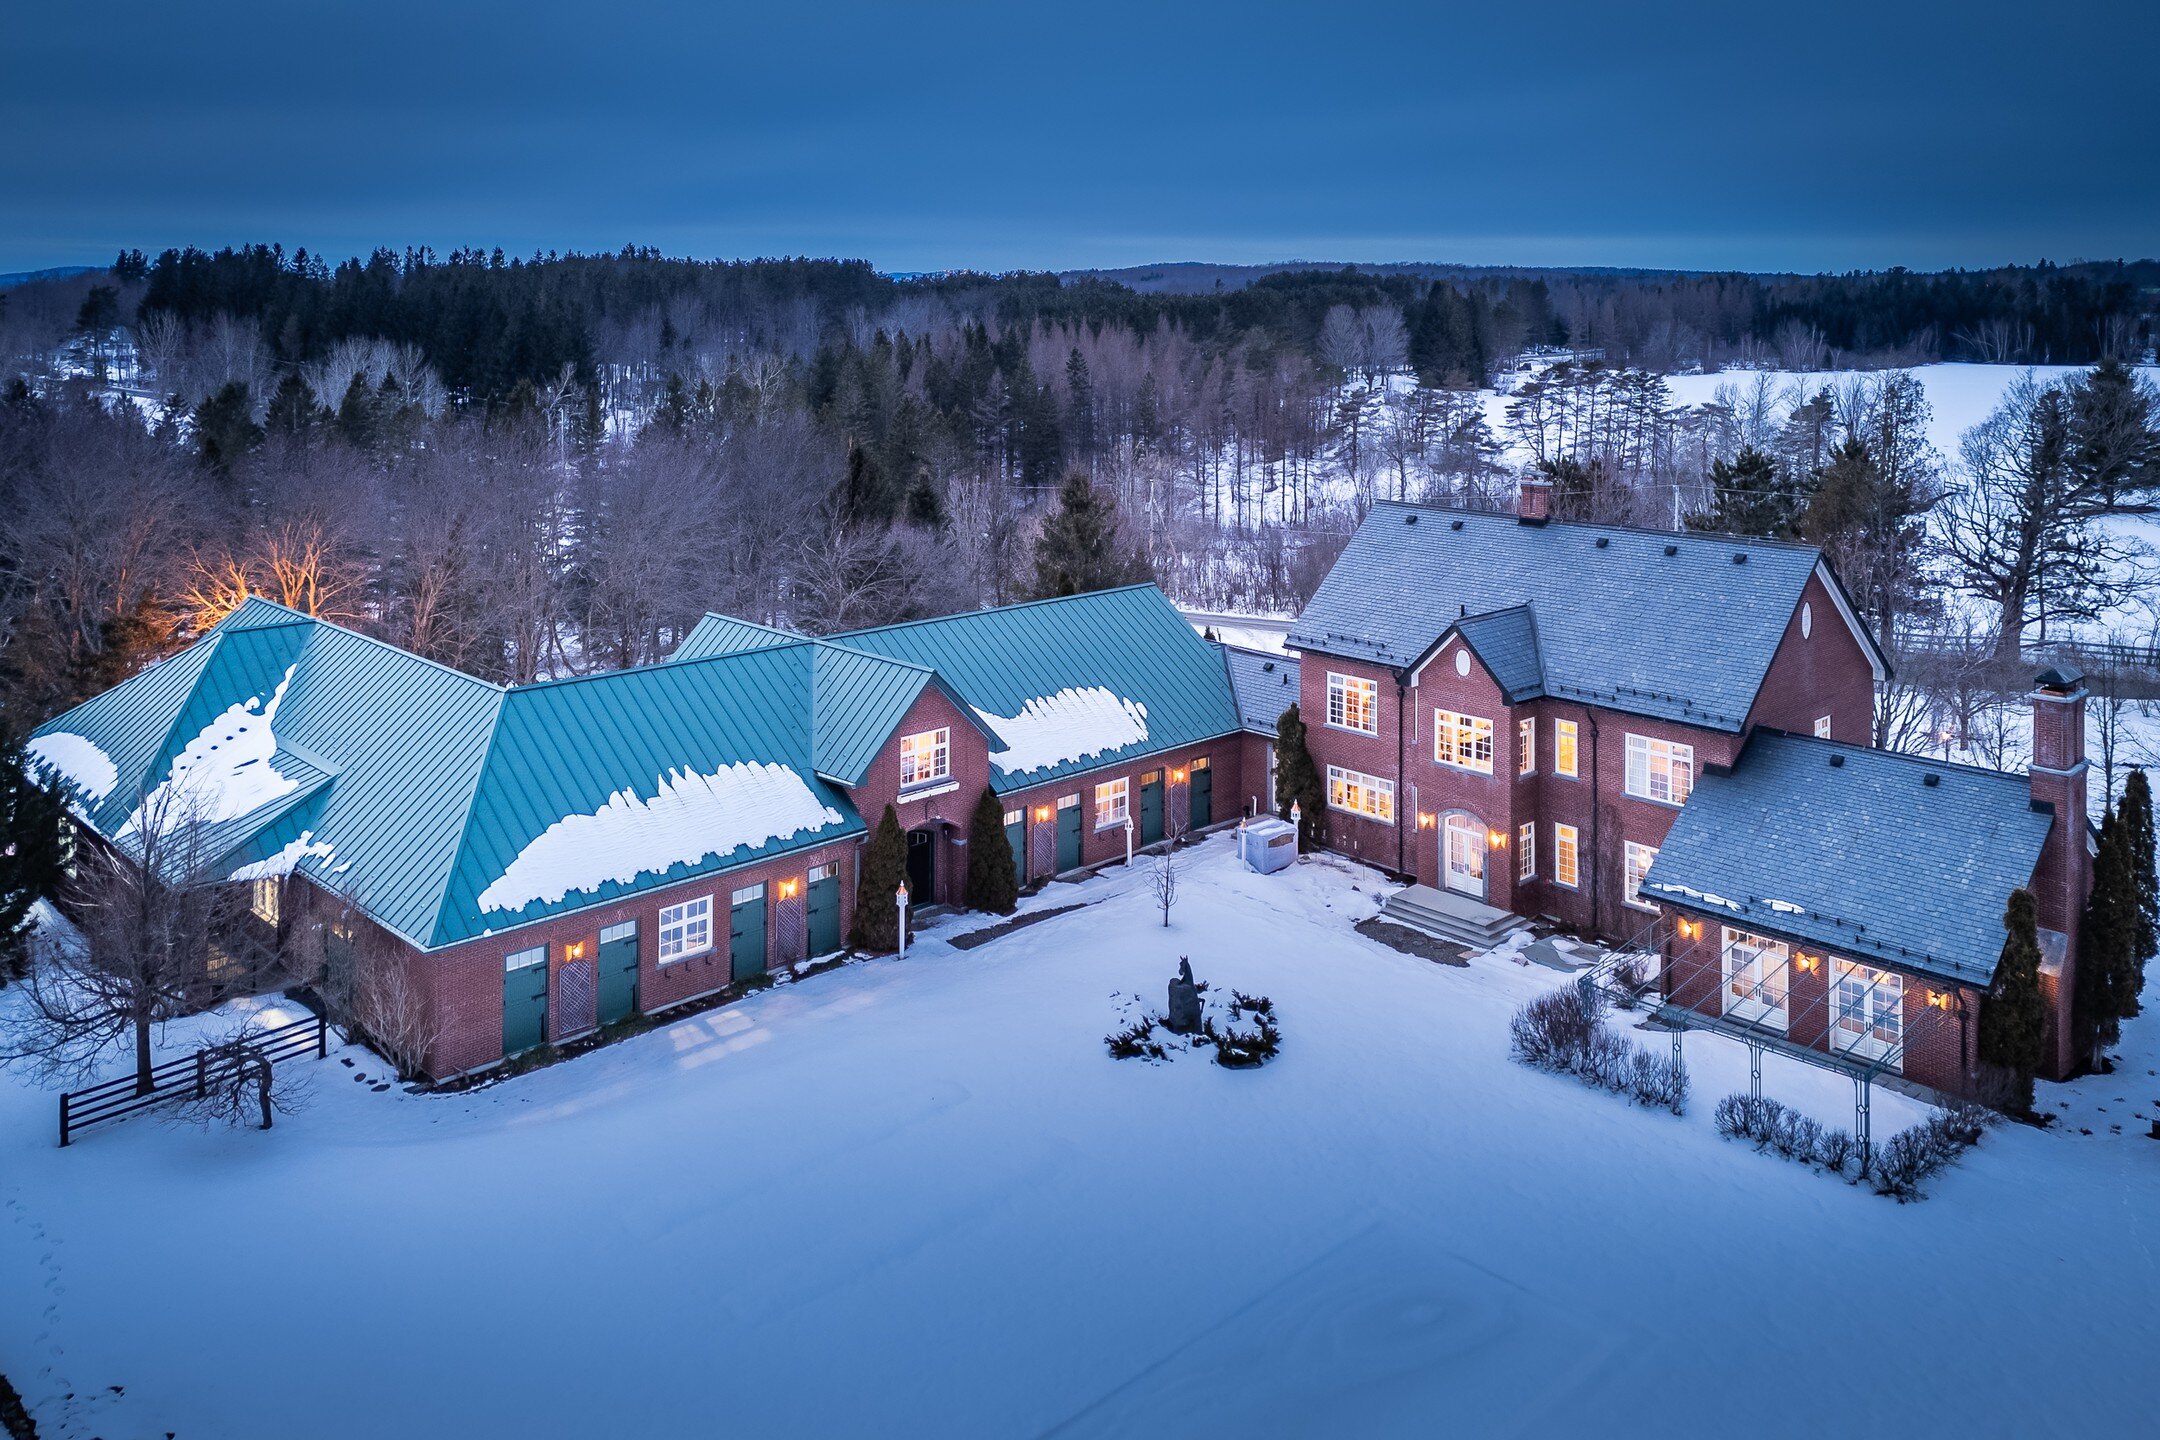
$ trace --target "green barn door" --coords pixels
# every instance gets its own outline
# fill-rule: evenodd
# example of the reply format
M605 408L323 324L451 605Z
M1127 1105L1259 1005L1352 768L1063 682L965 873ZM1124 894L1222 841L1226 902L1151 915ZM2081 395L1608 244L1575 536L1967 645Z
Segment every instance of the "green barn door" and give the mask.
M730 942L731 980L738 982L766 973L766 931L764 885L758 884L733 891L730 912Z
M626 1018L635 1011L638 973L638 934L636 922L632 921L601 929L598 957L598 1022L604 1026Z
M1081 862L1082 822L1079 795L1065 797L1058 802L1056 868L1060 874L1078 868Z
M546 1038L548 973L548 949L541 946L508 954L505 961L503 1021L503 1053L508 1056L539 1046Z
M813 957L834 953L841 948L841 899L839 867L836 863L811 867L807 895L808 954Z
M1164 771L1158 769L1143 773L1140 798L1139 843L1145 846L1158 842L1164 837Z
M1212 769L1209 760L1204 757L1194 761L1189 771L1189 796L1190 828L1197 830L1212 823Z
M1006 837L1011 850L1016 878L1023 885L1029 879L1026 846L1026 810L1004 811L1004 825Z

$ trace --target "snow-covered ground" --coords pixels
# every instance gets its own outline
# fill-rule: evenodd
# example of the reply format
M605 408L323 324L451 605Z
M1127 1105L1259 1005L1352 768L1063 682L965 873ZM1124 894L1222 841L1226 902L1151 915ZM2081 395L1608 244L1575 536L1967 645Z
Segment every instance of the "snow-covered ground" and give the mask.
M137 1119L55 1149L51 1095L0 1078L0 1362L51 1437L744 1436L1514 1435L2133 1434L2150 1429L2150 1360L2160 1342L2160 1147L2140 1133L2160 1102L2152 1019L2132 1022L2133 1062L2116 1075L2042 1091L2068 1124L1996 1131L1908 1207L1715 1136L1711 1105L1746 1082L1743 1053L1707 1036L1688 1039L1696 1101L1681 1120L1510 1062L1505 1022L1517 1004L1563 977L1501 959L1439 967L1355 935L1383 889L1371 871L1318 859L1271 878L1242 872L1220 836L1192 853L1170 930L1159 928L1143 870L1050 887L1032 906L1095 902L962 953L932 932L909 953L775 989L560 1066L454 1098L373 1090L381 1064L356 1050L316 1063L313 1104L268 1132L200 1132ZM1159 998L1180 953L1212 983L1273 996L1283 1019L1283 1054L1261 1071L1110 1061L1101 1045L1123 991ZM1779 1066L1767 1084L1827 1122L1849 1123L1850 1087L1817 1071ZM1918 1113L1898 1096L1878 1102L1878 1135Z

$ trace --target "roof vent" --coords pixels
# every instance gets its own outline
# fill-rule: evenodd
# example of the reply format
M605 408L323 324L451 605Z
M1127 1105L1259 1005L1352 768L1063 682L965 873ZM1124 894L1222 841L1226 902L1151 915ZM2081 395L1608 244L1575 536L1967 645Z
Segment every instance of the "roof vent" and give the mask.
M1416 513L1411 513L1405 516L1405 523L1408 525L1414 525L1418 523L1418 517Z
M1733 557L1733 563L1737 565L1746 564L1748 556L1746 552L1736 552Z
M1940 780L1940 776L1935 773L1928 773L1923 776L1923 785L1930 787L1935 787L1939 786Z
M1273 673L1277 667L1274 661L1268 661L1263 663L1263 673Z
M1844 756L1840 754L1832 754L1829 758L1829 763L1832 768L1841 768L1844 763Z
M1601 549L1609 547L1610 541L1609 537L1600 536L1595 540L1596 547Z
M1676 556L1678 552L1678 548L1676 544L1668 544L1664 546L1664 555L1668 557Z
M1459 518L1451 522L1451 530L1458 531L1464 529L1464 521Z

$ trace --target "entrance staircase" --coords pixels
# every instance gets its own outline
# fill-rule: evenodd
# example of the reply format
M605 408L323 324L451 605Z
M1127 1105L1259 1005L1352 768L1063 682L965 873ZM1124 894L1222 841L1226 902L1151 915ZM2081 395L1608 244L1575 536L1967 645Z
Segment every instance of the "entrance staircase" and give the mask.
M1415 884L1386 898L1379 917L1430 937L1461 946L1473 953L1487 951L1529 922L1516 915L1457 893Z

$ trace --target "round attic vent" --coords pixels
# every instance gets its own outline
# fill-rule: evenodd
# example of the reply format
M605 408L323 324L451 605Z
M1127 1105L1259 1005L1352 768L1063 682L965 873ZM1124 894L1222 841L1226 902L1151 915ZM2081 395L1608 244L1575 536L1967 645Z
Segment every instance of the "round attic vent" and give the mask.
M1810 602L1803 602L1800 613L1800 632L1804 640L1811 635L1812 625L1812 608Z
M1471 667L1470 657L1466 649L1458 648L1455 654L1455 668L1458 676L1468 676Z

